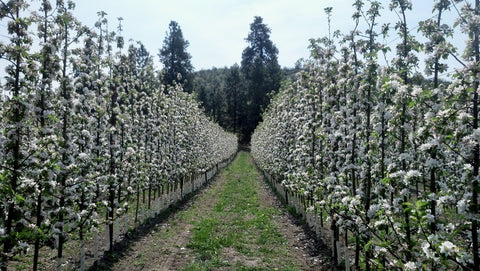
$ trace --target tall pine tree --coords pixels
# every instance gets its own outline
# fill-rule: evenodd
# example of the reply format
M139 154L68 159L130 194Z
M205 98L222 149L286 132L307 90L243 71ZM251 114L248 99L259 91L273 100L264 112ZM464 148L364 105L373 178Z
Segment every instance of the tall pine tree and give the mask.
M270 29L263 21L262 17L256 16L253 23L250 26L250 32L246 39L249 45L244 50L242 54L241 70L245 77L247 90L247 98L244 102L248 105L248 112L247 121L242 128L242 133L248 142L251 134L261 119L261 112L268 104L270 99L269 92L277 92L280 86L281 76L281 69L278 63L277 55L279 51L270 39Z
M163 47L159 51L160 62L164 65L163 76L162 82L166 85L172 85L175 81L183 85L186 92L191 92L192 88L192 75L193 67L190 61L191 55L186 50L190 43L184 39L182 31L179 25L176 21L171 21L169 25L169 29L163 43Z

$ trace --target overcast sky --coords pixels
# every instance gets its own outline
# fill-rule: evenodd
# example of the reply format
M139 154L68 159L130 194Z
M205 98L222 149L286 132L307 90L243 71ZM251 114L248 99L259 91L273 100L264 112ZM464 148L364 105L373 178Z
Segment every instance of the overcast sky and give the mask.
M196 70L218 67L230 66L236 63L240 64L242 51L247 45L245 39L249 31L249 26L253 21L254 16L261 16L271 30L271 39L279 50L279 62L282 67L293 67L296 61L301 58L308 58L309 54L308 48L310 38L318 38L328 35L327 18L323 8L333 7L332 20L332 30L338 29L347 34L353 27L353 21L351 17L353 13L352 0L167 0L77 0L75 13L82 22L92 27L97 19L97 11L106 11L110 22L111 29L116 29L118 17L123 17L124 34L125 38L142 41L158 63L158 50L162 45L170 21L174 20L178 22L183 32L184 37L191 44L187 50L192 56L192 63ZM419 20L423 20L432 16L432 6L433 0L414 0L414 12L409 13L408 21L412 29L417 27ZM382 20L394 22L399 18L387 8L391 0L381 0L384 5ZM393 33L386 41L393 48L399 40ZM454 20L451 15L447 19Z

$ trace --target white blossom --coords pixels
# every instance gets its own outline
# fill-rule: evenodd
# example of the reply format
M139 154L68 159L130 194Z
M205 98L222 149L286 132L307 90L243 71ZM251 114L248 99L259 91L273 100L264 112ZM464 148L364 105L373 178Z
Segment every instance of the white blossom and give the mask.
M474 129L472 132L472 139L478 142L479 140L480 142L480 128L476 128L478 129Z
M407 262L404 266L405 270L417 270L417 265L413 262L409 261L411 262Z
M409 170L406 174L405 176L407 180L415 177L421 177L421 173L417 170Z
M457 204L458 213L461 214L465 214L468 206L467 203L469 202L465 199L462 199L458 201Z
M438 258L439 257L435 257L435 255L434 251L430 248L430 244L429 243L424 241L422 244L422 249L424 253L427 258L428 259L432 259L437 260Z
M452 242L448 241L443 241L439 247L440 249L440 253L444 254L448 256L457 252L458 252L458 247L453 244Z

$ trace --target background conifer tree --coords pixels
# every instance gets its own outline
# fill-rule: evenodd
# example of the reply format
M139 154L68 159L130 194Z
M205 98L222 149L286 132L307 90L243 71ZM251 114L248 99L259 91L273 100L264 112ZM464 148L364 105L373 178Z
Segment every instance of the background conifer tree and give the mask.
M277 55L279 51L270 39L270 28L264 23L262 17L256 16L253 23L250 26L250 32L246 39L249 45L243 50L242 55L241 70L245 77L247 90L247 98L245 101L248 106L248 111L247 122L242 128L242 132L248 142L251 134L261 119L261 113L263 108L267 106L270 100L269 92L277 92L280 86L281 74L281 69L278 63Z
M191 55L186 50L190 43L184 39L181 28L176 21L171 21L163 43L163 47L159 51L160 62L164 65L162 82L166 85L171 85L175 82L181 83L184 87L184 91L191 92L192 90L192 75L193 67L190 61Z

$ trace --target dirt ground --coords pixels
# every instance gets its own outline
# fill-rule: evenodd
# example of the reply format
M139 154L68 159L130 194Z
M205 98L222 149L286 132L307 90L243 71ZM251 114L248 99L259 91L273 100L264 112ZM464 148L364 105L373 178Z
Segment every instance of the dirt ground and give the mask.
M214 207L222 187L226 181L221 171L214 180L166 218L153 221L144 230L130 237L114 256L103 261L100 265L91 270L181 270L194 261L195 255L187 245L192 236L192 230L195 226L195 218L208 216ZM279 215L275 217L275 222L289 247L289 254L300 270L332 270L330 261L321 247L313 238L313 234L304 228L297 219L287 212L265 182L259 177L260 186L259 197L262 204L280 209ZM256 270L257 263L262 260L237 254L234 249L225 248L222 253L222 257L225 261L240 262L244 265ZM215 270L232 270L231 266L212 269Z

